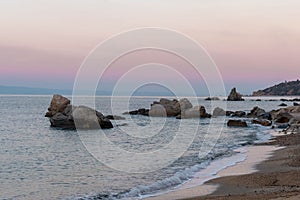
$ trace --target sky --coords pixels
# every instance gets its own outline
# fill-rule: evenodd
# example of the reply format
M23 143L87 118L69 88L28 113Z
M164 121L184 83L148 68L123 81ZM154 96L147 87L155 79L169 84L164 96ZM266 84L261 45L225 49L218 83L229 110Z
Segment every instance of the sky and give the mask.
M227 90L235 85L241 93L249 94L254 90L261 89L286 80L294 80L299 78L300 66L300 0L294 0L139 0L55 0L51 1L21 0L0 0L0 85L39 87L63 89L71 89L80 66L88 54L100 43L116 34L133 29L144 27L157 27L175 30L188 36L203 46L216 64L222 76ZM115 70L107 74L107 80L112 79L121 71L122 63ZM187 78L197 83L197 79L187 74Z

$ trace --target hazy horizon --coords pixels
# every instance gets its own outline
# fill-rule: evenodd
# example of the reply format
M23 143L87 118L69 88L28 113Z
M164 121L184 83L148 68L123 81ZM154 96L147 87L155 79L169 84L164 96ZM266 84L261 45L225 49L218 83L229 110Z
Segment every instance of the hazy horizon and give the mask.
M84 59L93 48L106 39L121 32L142 27L160 27L178 31L194 39L206 49L218 67L223 78L227 92L233 87L237 87L238 91L244 94L249 94L256 90L268 87L286 80L295 80L299 78L299 70L300 58L298 54L300 47L300 26L296 26L300 20L300 14L298 10L300 2L295 0L282 1L278 0L251 0L242 1L234 0L222 1L218 0L188 1L173 0L159 1L144 1L130 0L125 2L120 0L98 1L34 1L2 0L0 10L1 37L0 42L0 85L20 86L44 88L72 89L77 71ZM108 82L124 65L130 65L130 59L117 66L107 79ZM187 77L192 83L194 87L203 87L203 80Z

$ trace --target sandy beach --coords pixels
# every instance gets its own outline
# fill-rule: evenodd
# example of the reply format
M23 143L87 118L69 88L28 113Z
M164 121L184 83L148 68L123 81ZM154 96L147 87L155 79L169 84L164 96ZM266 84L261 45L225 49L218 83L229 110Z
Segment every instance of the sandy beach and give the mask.
M300 199L300 133L295 134L274 136L268 143L259 144L249 148L246 160L235 165L227 168L219 172L216 176L218 177L205 182L205 184L188 188L179 189L165 194L149 198L147 200L186 199L194 200L211 199Z

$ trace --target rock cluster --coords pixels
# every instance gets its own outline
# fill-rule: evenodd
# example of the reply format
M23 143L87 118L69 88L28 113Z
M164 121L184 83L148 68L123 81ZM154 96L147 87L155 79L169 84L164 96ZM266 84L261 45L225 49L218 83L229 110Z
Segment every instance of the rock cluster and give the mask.
M163 98L158 101L154 101L151 105L150 109L148 109L142 108L137 110L131 111L130 111L123 114L137 115L141 115L155 117L176 117L177 119L188 118L207 118L211 117L211 115L207 113L205 107L203 106L198 105L193 107L192 103L189 100L185 98L179 100L175 99L171 100Z
M49 118L52 127L56 127L64 129L94 129L103 128L101 129L113 128L113 126L109 119L107 118L101 113L95 110L85 106L73 106L70 104L70 100L65 97L55 94L57 95L53 95L48 111L45 116Z

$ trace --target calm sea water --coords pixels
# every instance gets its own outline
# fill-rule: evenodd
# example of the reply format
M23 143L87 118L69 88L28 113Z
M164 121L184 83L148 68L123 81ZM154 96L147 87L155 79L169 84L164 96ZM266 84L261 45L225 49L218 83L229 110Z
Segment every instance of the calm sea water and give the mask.
M225 126L215 146L209 154L199 159L199 151L203 143L216 138L207 137L208 140L204 141L210 121L209 119L186 119L186 125L179 130L186 134L192 134L189 123L199 122L199 128L193 142L182 156L170 165L154 172L142 173L128 173L115 170L101 163L90 154L82 143L77 132L51 128L48 119L44 115L51 100L51 96L0 96L0 199L91 199L96 196L100 199L135 197L145 194L156 192L160 189L166 189L177 185L191 178L194 173L206 167L212 160L232 154L234 148L246 145L250 145L255 141L267 135L266 128L250 124L250 128L229 128ZM105 130L105 134L119 147L131 151L146 152L168 144L176 134L180 121L173 118L169 118L165 120L156 120L154 124L149 122L149 118L137 115L132 118L125 114L126 120L112 122L116 124L128 124L121 128L117 127L109 130ZM159 100L159 97L131 97L129 107L125 98L120 97L114 100L114 114L120 115L127 110L144 107L148 108L154 100ZM239 110L250 111L254 106L258 106L268 111L278 107L279 101L252 101L248 99L244 102L227 102L227 110ZM144 131L147 136L147 130L153 129L157 126L163 125L163 128L157 136L146 138L136 138L131 135L137 132L136 126L145 127ZM98 110L105 114L111 114L109 97L97 97L95 105ZM209 113L210 103L201 98L193 99L206 107ZM215 126L223 126L224 124L221 120ZM124 110L127 105L128 109Z

